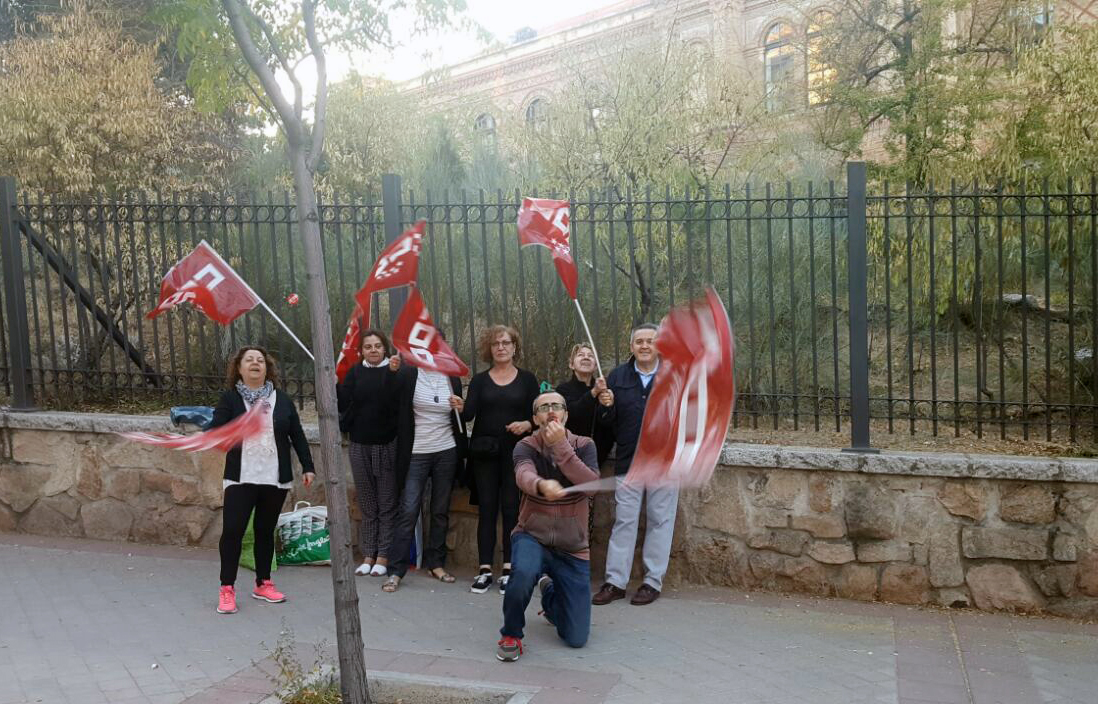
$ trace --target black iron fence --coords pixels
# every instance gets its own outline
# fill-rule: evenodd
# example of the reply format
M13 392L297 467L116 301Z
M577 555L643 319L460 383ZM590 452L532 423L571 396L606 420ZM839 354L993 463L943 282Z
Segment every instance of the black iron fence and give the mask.
M628 330L715 286L729 309L737 341L737 427L836 431L851 425L854 446L867 446L870 423L889 432L976 433L1098 439L1094 396L1098 362L1093 350L1098 321L1098 196L1093 182L1031 192L952 185L941 193L883 186L867 196L864 165L851 164L847 184L783 184L733 191L547 193L572 200L573 253L578 263L580 298L605 367L628 358ZM309 360L260 308L222 328L184 305L150 322L142 316L155 305L162 274L203 238L219 251L304 341L310 343L307 308L288 304L287 294L304 291L304 269L294 207L289 196L172 196L137 194L109 201L69 202L48 195L16 194L10 180L0 190L0 237L3 259L0 389L17 405L72 407L91 402L139 405L208 401L223 380L225 360L246 340L271 348L282 362L288 391L303 401L314 393ZM506 321L519 329L524 345L523 365L550 382L566 377L567 350L584 335L544 248L519 249L515 226L521 195L517 192L404 193L396 176L386 176L380 197L324 198L320 207L328 284L337 347L361 284L384 244L417 218L429 222L419 273L424 299L456 351L476 370L475 335L487 324ZM398 294L374 297L373 323L389 329L402 297Z

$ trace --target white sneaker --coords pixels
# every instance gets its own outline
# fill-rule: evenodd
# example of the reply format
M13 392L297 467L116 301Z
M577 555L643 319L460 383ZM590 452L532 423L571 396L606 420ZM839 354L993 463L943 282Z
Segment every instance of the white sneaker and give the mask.
M373 566L371 563L363 562L360 566L355 569L355 574L361 576L366 576L370 574Z
M387 566L385 565L375 564L369 572L370 576L385 576L387 573Z

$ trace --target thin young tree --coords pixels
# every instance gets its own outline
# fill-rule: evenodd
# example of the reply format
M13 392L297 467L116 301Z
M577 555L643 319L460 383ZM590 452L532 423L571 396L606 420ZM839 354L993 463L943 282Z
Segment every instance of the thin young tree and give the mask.
M323 156L328 107L328 51L362 52L394 43L390 17L407 14L412 30L445 24L464 6L462 0L182 0L172 7L168 23L178 31L178 41L192 56L192 88L198 97L218 106L248 97L256 110L264 112L283 134L294 188L298 232L303 240L315 370L316 403L320 434L320 449L329 515L336 628L343 702L359 704L369 701L351 543L351 524L346 494L335 391L334 350L315 184L316 172ZM315 87L306 95L306 76Z

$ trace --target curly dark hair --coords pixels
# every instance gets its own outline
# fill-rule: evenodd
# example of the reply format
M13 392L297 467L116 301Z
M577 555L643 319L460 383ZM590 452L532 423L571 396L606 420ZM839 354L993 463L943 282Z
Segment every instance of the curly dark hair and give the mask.
M361 354L361 348L367 337L374 336L378 338L384 346L386 358L393 354L391 344L389 339L382 331L372 328L362 332L360 339L359 351Z
M492 344L500 334L507 334L514 344L514 359L518 360L521 356L521 339L517 330L508 325L496 324L482 330L477 341L477 353L481 360L488 364L492 364L493 360L492 351Z
M236 382L242 379L239 370L241 361L246 353L251 350L260 351L266 362L266 380L271 381L275 388L280 387L280 377L277 359L263 347L256 345L249 345L239 348L228 364L226 374L226 387L231 390L235 388Z

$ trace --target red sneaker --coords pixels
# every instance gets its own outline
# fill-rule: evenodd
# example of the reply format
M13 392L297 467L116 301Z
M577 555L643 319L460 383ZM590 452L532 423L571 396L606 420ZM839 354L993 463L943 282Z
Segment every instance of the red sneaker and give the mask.
M255 588L252 594L253 598L266 601L270 603L280 603L286 600L285 595L276 589L272 580L265 580Z
M504 662L513 662L518 660L523 652L521 639L505 636L498 641L497 659Z
M220 586L217 612L221 614L231 614L237 612L236 600L234 586Z

